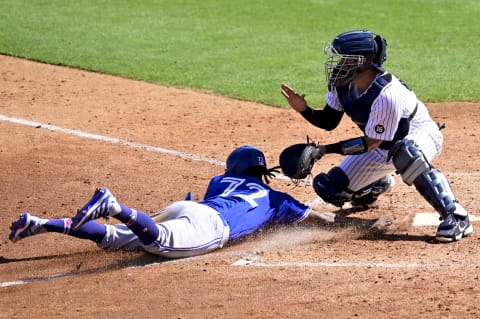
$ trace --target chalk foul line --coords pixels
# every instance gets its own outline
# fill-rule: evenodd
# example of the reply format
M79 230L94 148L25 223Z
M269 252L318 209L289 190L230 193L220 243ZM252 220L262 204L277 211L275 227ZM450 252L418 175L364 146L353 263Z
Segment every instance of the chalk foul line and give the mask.
M114 144L123 145L138 149L143 149L147 151L170 155L193 160L197 161L201 161L222 166L225 166L225 162L219 161L215 159L200 156L193 154L186 153L164 148L124 140L117 138L100 135L72 129L65 128L53 125L17 118L5 116L0 114L0 120L23 125L39 128L44 128L52 131L59 132L84 138L96 140Z

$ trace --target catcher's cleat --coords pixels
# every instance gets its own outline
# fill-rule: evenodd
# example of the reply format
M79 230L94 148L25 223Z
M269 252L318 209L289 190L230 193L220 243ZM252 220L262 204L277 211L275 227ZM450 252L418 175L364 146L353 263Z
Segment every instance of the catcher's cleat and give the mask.
M117 201L108 188L103 187L96 190L90 201L81 208L77 213L73 219L72 227L73 231L77 229L86 222L90 220L97 219L101 217L106 218L113 215L117 213L121 210L120 206Z
M436 240L440 242L446 242L446 243L460 240L463 237L465 237L473 233L473 227L470 223L468 215L466 216L458 216L454 214L449 214L438 227L436 235Z
M42 219L25 212L20 215L19 219L15 220L10 227L11 231L9 238L12 242L16 242L26 237L34 235L42 232L45 230L41 227L42 225Z
M371 207L375 203L380 195L389 191L395 185L395 181L393 176L389 174L379 180L360 190L353 194L353 199L352 197L351 203L352 207L366 207L364 208Z

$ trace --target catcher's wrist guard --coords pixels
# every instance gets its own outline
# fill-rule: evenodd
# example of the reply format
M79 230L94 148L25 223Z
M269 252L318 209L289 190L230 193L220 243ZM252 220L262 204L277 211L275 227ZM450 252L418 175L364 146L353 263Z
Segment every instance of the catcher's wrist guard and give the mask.
M333 153L345 155L353 155L365 153L368 149L366 142L364 137L357 137L335 143L333 144L325 145L325 153Z

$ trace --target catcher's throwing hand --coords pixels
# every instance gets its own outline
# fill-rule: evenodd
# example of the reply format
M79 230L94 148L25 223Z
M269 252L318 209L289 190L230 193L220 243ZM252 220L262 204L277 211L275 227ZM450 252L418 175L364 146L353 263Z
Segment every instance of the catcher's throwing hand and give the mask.
M281 92L288 102L290 106L298 112L302 112L306 110L307 108L307 103L305 99L305 95L300 95L294 90L291 87L284 83L282 83L281 86Z

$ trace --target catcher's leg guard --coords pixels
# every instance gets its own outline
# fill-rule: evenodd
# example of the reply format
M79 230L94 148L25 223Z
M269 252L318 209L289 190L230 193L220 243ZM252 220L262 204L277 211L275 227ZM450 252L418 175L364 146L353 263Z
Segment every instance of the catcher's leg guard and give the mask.
M396 143L389 152L389 158L393 158L393 163L398 172L402 177L403 181L408 185L415 185L417 190L435 209L440 215L443 220L437 231L437 239L440 241L452 241L457 240L473 232L473 228L469 222L468 215L466 211L458 202L445 176L431 165L423 154L411 140L403 140Z
M352 199L352 195L347 188L349 183L349 179L347 175L338 167L333 167L327 174L323 173L317 175L313 180L313 187L318 196L323 200L328 203L330 203L338 207L342 207L344 203L349 201Z
M432 167L421 151L417 147L412 140L403 140L396 143L389 152L389 157L393 159L393 163L395 167L405 183L410 186L414 184L419 193L437 210L443 219L455 212L456 208L455 204L456 200L445 176L438 170Z

